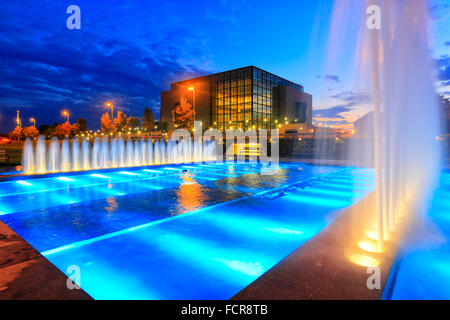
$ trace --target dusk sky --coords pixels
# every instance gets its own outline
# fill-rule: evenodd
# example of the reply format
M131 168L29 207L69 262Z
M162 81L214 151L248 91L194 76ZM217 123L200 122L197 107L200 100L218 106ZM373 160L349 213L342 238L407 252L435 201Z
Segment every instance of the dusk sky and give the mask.
M20 109L24 126L30 124L28 118L35 117L38 125L65 121L60 112L64 109L70 110L72 122L79 118L86 118L90 128L98 128L101 114L107 111L104 106L105 101L113 101L117 110L122 110L129 116L140 116L145 107L151 107L159 118L160 92L169 89L171 82L194 76L223 71L249 65L254 65L304 86L306 91L313 95L313 107L317 122L329 120L329 124L346 125L367 112L367 96L356 87L352 70L353 58L351 53L334 65L329 63L329 32L332 19L334 0L286 0L278 2L265 0L169 1L68 1L62 0L32 1L3 1L0 12L0 132L7 132L14 128L15 110ZM429 3L432 16L433 54L438 69L436 86L441 93L450 98L450 0L435 0ZM81 30L69 30L66 26L66 7L76 3L81 9ZM354 33L350 29L347 41L343 41L342 48L351 51ZM350 26L356 21L342 21Z

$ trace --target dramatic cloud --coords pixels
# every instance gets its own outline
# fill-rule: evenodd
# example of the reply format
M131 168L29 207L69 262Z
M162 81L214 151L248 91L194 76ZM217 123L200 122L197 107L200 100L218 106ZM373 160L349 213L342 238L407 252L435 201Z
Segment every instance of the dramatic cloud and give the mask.
M331 118L336 119L345 120L345 117L340 114L351 111L353 109L349 106L345 105L339 105L330 108L324 109L315 110L313 111L313 115L314 117L327 118Z
M438 69L438 80L441 81L449 81L450 79L450 56L446 55L445 55L440 57L440 58L436 60L436 64Z
M187 62L191 57L199 54L197 38L187 29L176 27L154 36L143 35L129 39L119 32L110 33L108 28L100 23L89 27L87 16L81 30L70 31L65 28L65 11L62 11L60 25L53 21L45 21L41 24L26 17L13 19L10 16L18 12L11 12L9 17L4 11L0 16L0 74L2 80L0 84L0 99L1 113L0 132L8 131L13 127L16 110L20 108L26 125L26 118L32 116L38 118L38 125L62 120L59 114L63 108L70 109L72 122L79 117L87 118L91 127L98 126L100 114L105 111L104 102L108 100L114 101L115 105L129 115L140 115L145 107L150 107L158 115L160 103L160 92L169 89L169 83L180 78L204 74L209 72Z
M369 94L366 92L350 91L344 91L330 97L341 101L346 103L346 106L351 107L360 105L368 103L370 99Z
M339 83L341 82L340 78L336 75L325 75L325 78L328 80L335 81L333 82Z
M446 1L448 0L432 0L434 1L430 1L430 5L429 7L431 15L431 17L435 20L442 20L444 19L448 16L449 12L450 6Z

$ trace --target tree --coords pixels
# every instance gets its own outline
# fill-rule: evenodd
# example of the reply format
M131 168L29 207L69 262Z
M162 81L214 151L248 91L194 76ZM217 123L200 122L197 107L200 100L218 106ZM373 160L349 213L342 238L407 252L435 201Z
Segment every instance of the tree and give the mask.
M182 97L179 104L177 104L175 110L172 111L173 121L177 128L188 128L192 127L195 113L193 107L190 103L186 98Z
M57 136L59 138L70 138L76 128L77 127L72 126L68 121L61 125L59 123L53 131L53 135Z
M111 120L110 116L108 112L107 112L103 114L101 118L101 130L106 133L109 133L114 131L114 125Z
M23 129L18 124L14 130L9 133L9 136L11 140L16 140L18 141L22 139L23 137Z
M144 110L143 115L141 118L142 128L147 131L149 132L153 130L154 122L155 119L154 114L147 106Z
M129 117L127 120L127 129L132 130L140 126L140 122L138 117Z
M88 129L87 124L87 120L82 118L78 118L76 123L77 127L77 133L83 133L87 131Z
M38 136L39 135L39 131L33 126L28 126L30 127L24 127L23 130L23 136L27 138L32 138L32 139Z
M116 118L114 120L115 131L118 132L124 131L127 125L127 116L122 111L118 111L117 114Z

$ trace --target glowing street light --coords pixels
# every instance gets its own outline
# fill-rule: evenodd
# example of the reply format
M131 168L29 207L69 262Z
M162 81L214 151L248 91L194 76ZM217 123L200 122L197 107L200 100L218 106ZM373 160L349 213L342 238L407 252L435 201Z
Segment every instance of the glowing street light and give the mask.
M105 105L106 107L111 109L111 119L113 122L114 118L114 114L113 110L114 106L112 102L107 102Z
M29 122L32 122L34 127L36 127L36 120L33 118L28 119L31 121Z
M67 117L67 122L71 123L70 122L70 115L68 111L66 110L65 110L62 112L63 116Z
M194 117L194 124L195 122L196 113L195 102L195 87L189 87L188 90L193 92L193 101Z
M17 110L17 115L16 120L17 126L21 127L22 123L21 122L20 116L20 112L21 111Z

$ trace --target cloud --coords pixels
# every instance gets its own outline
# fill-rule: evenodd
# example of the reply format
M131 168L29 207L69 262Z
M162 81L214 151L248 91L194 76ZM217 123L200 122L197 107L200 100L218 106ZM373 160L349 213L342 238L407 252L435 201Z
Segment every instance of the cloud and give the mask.
M341 92L336 94L330 97L339 100L346 103L346 105L350 107L366 104L370 101L370 97L368 93L364 91L343 91Z
M442 45L446 46L450 46L450 41L447 41Z
M436 64L438 69L438 80L441 81L449 81L450 79L450 56L446 55L444 55L440 57L440 58L436 60Z
M313 117L330 118L337 120L335 119L345 120L345 117L341 114L352 110L352 107L351 107L347 105L338 105L330 108L324 109L314 110L313 113Z
M339 83L341 82L340 78L336 75L325 75L325 78L328 80L335 81L333 82Z
M432 2L431 0L429 7L430 13L432 18L437 21L446 19L446 18L449 14L450 5L446 3L445 3L441 0L433 0Z
M6 12L0 13L0 75L0 101L5 119L14 118L18 107L24 117L37 117L38 124L51 123L64 120L58 115L64 107L71 111L73 121L79 117L86 118L91 127L98 126L100 114L105 111L104 102L111 99L119 109L130 115L140 116L145 107L151 107L158 115L160 102L160 92L169 89L170 82L182 78L206 74L210 71L189 62L191 58L200 55L200 39L187 28L174 27L156 35L144 35L140 37L126 37L122 34L110 31L109 26L98 24L88 27L89 12L85 14L86 18L81 30L73 31L58 27L54 21L43 21L41 25L34 23L35 19L17 18L18 13L7 8ZM14 126L13 122L1 121L0 132L8 131ZM36 15L40 7L34 7L31 13Z

